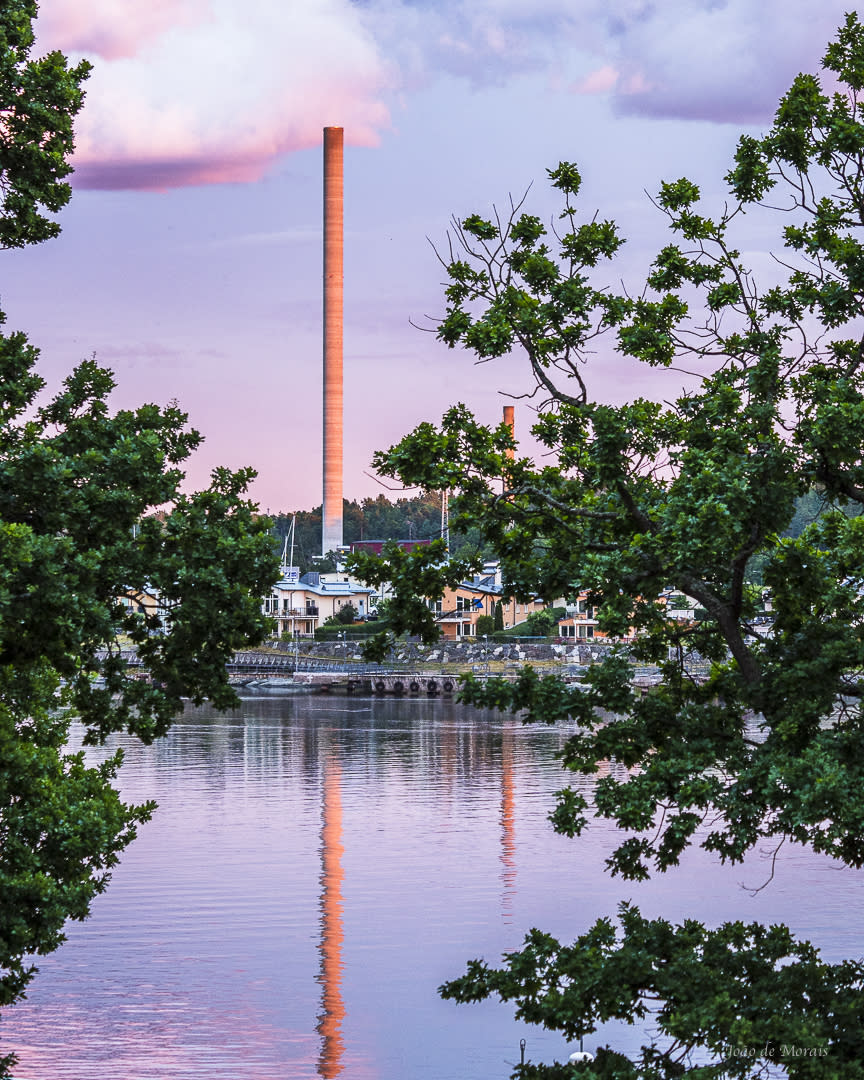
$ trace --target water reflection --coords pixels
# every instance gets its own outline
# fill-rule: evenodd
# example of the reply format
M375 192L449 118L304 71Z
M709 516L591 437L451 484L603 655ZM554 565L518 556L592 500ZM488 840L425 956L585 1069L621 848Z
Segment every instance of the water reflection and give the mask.
M316 1029L322 1038L317 1070L321 1076L331 1080L341 1074L344 1045L342 1026L345 1015L345 1007L342 994L342 947L344 938L342 885L344 877L342 858L344 852L342 834L341 769L330 753L325 753L323 768L321 851L321 938L319 947L321 962L319 979L321 984L321 1008Z
M799 849L785 849L773 884L754 898L738 886L766 876L757 852L745 867L724 867L703 851L688 852L682 870L638 885L610 878L603 868L614 840L612 824L600 820L576 841L554 835L547 820L555 792L569 781L556 757L569 731L550 727L524 728L510 718L464 710L443 701L251 698L232 716L191 709L166 738L149 748L128 740L122 787L128 800L157 799L161 807L128 852L88 923L71 926L67 946L44 960L28 1001L3 1014L1 1045L22 1057L16 1076L30 1080L309 1080L482 1080L510 1075L523 1036L533 1062L567 1056L560 1036L513 1023L511 1007L493 1003L464 1008L438 999L436 986L461 974L471 956L495 963L535 925L569 941L627 897L649 917L783 921L821 946L829 961L858 953L863 876ZM611 1024L591 1039L630 1052L643 1037L640 1031ZM599 773L626 776L620 765L606 762ZM573 785L585 788L591 779L570 775Z
M505 923L512 923L513 915L513 902L516 890L515 798L513 768L513 731L508 727L502 731L501 754L501 849L500 861L502 865L501 878L502 887L501 906L501 914Z

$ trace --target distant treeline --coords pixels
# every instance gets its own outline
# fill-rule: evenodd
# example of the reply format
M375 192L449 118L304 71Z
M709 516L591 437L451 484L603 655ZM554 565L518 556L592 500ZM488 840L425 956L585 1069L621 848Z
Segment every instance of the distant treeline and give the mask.
M343 538L345 545L360 540L378 540L437 539L441 531L441 492L429 492L409 498L398 498L393 502L383 494L360 501L343 500ZM322 509L320 505L312 509L296 511L294 562L302 571L327 568L317 557L321 553ZM451 528L450 537L451 552L457 553L466 547L477 548L480 539L473 529L464 532ZM293 512L274 514L274 533L281 553L285 537L289 534Z
M795 513L786 530L782 533L782 537L795 539L801 535L805 528L813 523L823 514L834 507L821 490L815 487L797 498ZM766 556L760 553L751 559L748 567L747 578L751 583L762 584ZM842 508L843 512L851 516L857 516L857 507L849 505Z
M783 535L786 537L797 538L807 526L814 522L831 507L823 492L816 488L812 489L797 499L796 506L796 511L791 523ZM858 508L854 504L843 507L843 512L850 516L858 516Z
M343 500L343 536L345 545L360 540L377 540L436 539L441 535L441 492L429 492L409 498L402 497L392 501L382 494L361 501ZM331 569L331 565L320 561L322 506L296 512L294 563L302 571ZM797 538L803 529L828 509L824 497L816 488L797 499L796 512L784 535ZM480 547L480 538L474 529L463 531L451 525L450 546L453 553ZM280 553L290 529L292 512L274 514L274 536ZM756 558L751 564L749 578L754 581L761 582L762 558Z

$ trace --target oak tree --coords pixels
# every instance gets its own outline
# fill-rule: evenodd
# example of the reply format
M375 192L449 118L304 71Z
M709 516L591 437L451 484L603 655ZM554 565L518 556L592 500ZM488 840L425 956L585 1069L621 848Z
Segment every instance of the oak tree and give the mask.
M177 406L111 411L107 402L114 376L91 359L80 364L52 397L35 371L37 352L22 333L0 334L0 1007L21 998L36 969L33 960L59 946L66 920L86 918L93 895L105 889L112 866L154 806L124 804L113 783L123 755L115 753L96 766L68 748L73 720L80 726L75 739L96 744L113 732L132 732L148 742L164 732L189 698L226 707L235 702L224 664L236 648L262 640L266 627L257 598L268 590L277 572L265 521L243 495L253 472L216 469L209 490L181 495L182 463L202 441ZM53 215L68 199L73 120L81 105L88 64L70 67L59 52L31 59L36 5L28 0L0 2L0 247L11 249L50 238L60 230ZM118 636L135 646L150 679L135 678ZM143 590L159 598L159 606L139 610ZM3 1070L15 1061L9 1053L0 1059Z
M436 330L441 341L486 361L520 349L537 386L534 435L545 451L541 466L516 455L508 429L484 427L460 404L436 427L426 424L376 459L378 470L405 483L458 491L455 516L471 521L500 558L507 594L572 598L586 591L602 629L613 638L637 632L634 644L611 649L577 689L527 669L516 682L467 680L462 700L521 713L528 722L577 721L562 757L566 768L595 781L589 798L576 786L563 789L551 817L557 831L577 838L596 816L616 822L621 836L607 863L609 872L634 880L674 868L690 843L737 863L756 845L804 844L853 868L864 865L864 381L864 29L852 13L824 54L827 90L815 75L799 75L781 101L768 134L741 138L728 176L728 199L713 212L689 178L662 184L655 201L671 232L642 285L623 292L609 266L624 242L613 221L579 213L580 170L566 161L548 172L563 207L551 229L516 202L506 213L455 220L446 256L446 312ZM798 1078L864 1077L864 966L858 959L830 965L783 926L672 924L627 906L566 944L536 930L498 967L476 960L441 993L462 1002L499 995L525 1019L577 1039L609 1019L649 1023L658 1033L635 1062L605 1050L594 1063L519 1067L520 1077L746 1077L773 1067ZM683 368L690 380L671 404L641 398L616 407L591 392L596 366L614 351L648 368ZM777 230L777 270L762 282L742 253L756 217ZM793 536L784 537L802 494L816 491L826 511ZM661 597L671 587L705 611L700 621L669 620ZM656 664L663 681L645 697L633 691L633 662ZM399 569L402 592L429 595L430 564L414 580L405 559ZM769 624L748 579L757 560L773 603ZM406 598L393 628L431 628ZM597 778L598 764L610 758L627 767ZM729 1051L736 1047L765 1048L749 1058ZM782 1047L805 1048L783 1058Z

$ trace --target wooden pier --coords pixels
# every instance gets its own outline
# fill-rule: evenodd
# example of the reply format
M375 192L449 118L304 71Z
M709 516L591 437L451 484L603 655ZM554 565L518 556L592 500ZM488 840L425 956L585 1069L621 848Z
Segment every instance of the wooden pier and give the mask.
M443 673L372 673L354 674L350 672L296 672L292 680L294 686L305 686L322 693L336 692L369 696L391 695L397 697L439 697L452 698L458 688L459 680L458 675Z

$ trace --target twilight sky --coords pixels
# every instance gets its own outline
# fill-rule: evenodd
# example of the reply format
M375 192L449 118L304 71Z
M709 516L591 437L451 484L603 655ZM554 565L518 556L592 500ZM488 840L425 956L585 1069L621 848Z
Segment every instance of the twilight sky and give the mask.
M41 372L54 386L75 362L93 353L116 372L118 406L177 398L207 441L188 468L191 483L202 487L213 464L256 467L253 497L272 511L312 507L321 499L321 129L328 124L346 128L345 495L357 498L384 490L365 475L372 452L461 399L488 423L500 420L503 392L528 389L524 366L516 357L480 367L409 325L442 311L441 270L426 239L442 242L450 215L483 211L534 184L527 207L549 220L555 211L544 173L562 159L577 161L585 178L581 208L618 221L629 241L607 278L636 282L663 240L662 220L643 192L686 174L717 200L738 134L767 127L777 100L800 69L814 71L850 0L335 0L41 0L38 52L56 47L95 64L78 127L74 200L62 215L63 236L38 248L5 253L2 298L10 329L25 329L42 352ZM598 394L619 398L673 392L675 386L608 354L589 373ZM767 262L768 235L755 222L744 246L754 266ZM517 429L530 425L530 409L517 403Z

